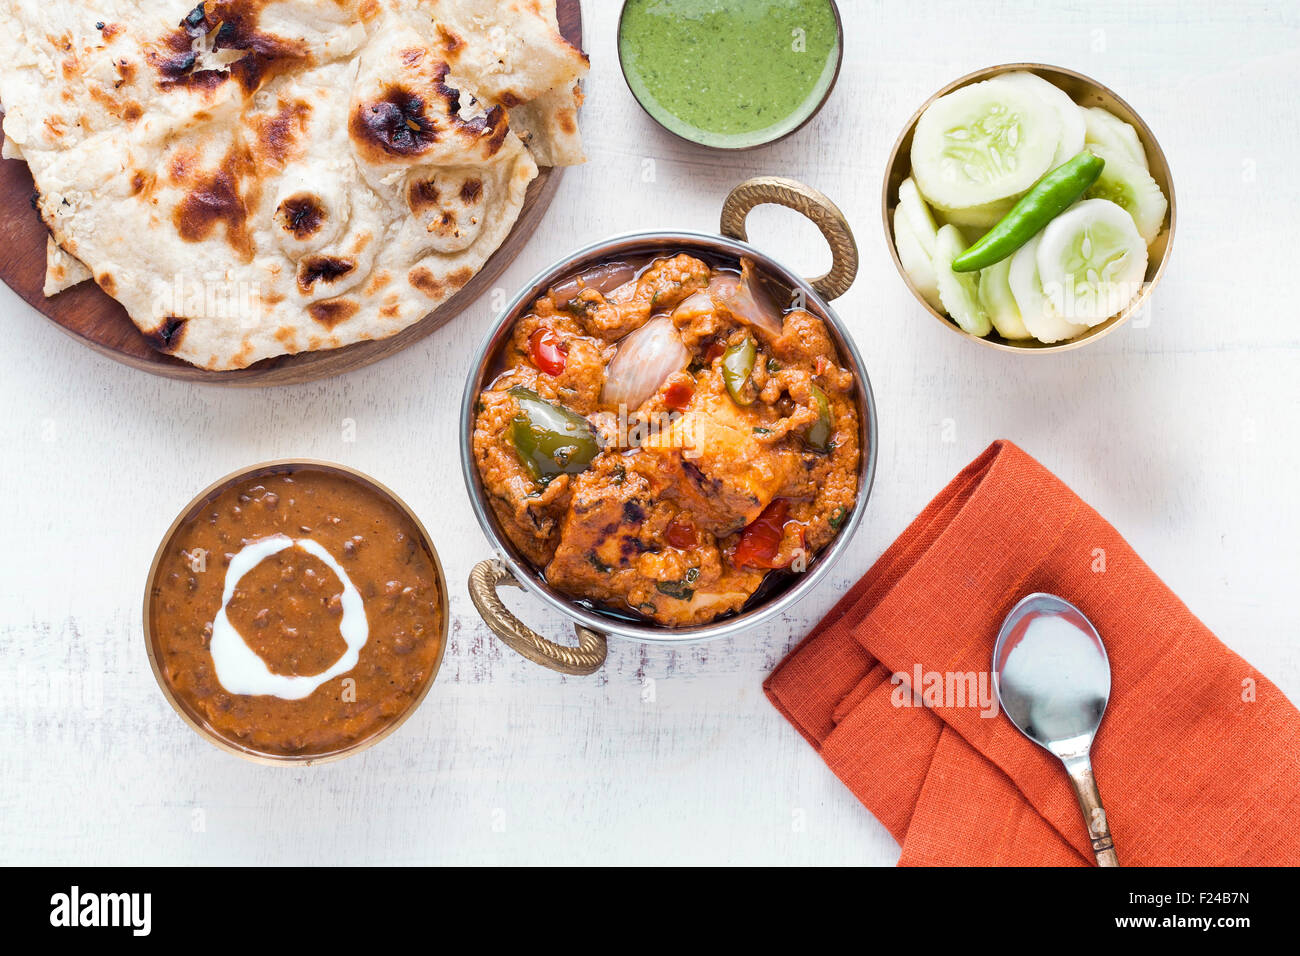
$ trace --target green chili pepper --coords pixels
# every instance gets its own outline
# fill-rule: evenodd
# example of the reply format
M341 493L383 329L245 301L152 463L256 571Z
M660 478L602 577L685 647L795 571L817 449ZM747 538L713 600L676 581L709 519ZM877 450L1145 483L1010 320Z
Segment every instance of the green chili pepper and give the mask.
M1042 177L988 233L952 261L951 269L956 272L973 272L990 266L1010 256L1047 226L1049 222L1080 198L1098 178L1104 166L1104 160L1085 149L1073 158Z
M830 450L830 442L833 429L833 422L828 398L822 389L815 385L811 385L812 394L818 413L818 419L810 426L805 434L805 442L817 451L825 452Z
M534 391L518 385L507 391L518 403L521 412L511 422L510 436L518 457L535 481L544 483L562 473L576 474L584 471L600 450L599 441L590 422L568 409L542 399Z
M727 348L723 355L721 365L723 380L729 394L738 405L745 406L751 405L755 398L754 389L747 387L756 362L757 350L756 343L752 337L747 337L743 342Z

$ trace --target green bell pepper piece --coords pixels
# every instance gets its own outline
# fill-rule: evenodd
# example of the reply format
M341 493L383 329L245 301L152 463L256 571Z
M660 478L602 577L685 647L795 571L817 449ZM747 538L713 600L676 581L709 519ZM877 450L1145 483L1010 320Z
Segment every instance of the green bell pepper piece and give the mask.
M599 438L587 419L563 407L543 399L530 389L517 385L507 391L518 403L521 412L511 421L510 437L520 461L535 481L545 483L560 474L576 474L585 470L600 450Z
M730 396L738 405L745 406L751 405L756 396L753 388L746 388L756 363L757 347L753 337L747 337L743 342L727 348L722 357L721 368L724 383Z

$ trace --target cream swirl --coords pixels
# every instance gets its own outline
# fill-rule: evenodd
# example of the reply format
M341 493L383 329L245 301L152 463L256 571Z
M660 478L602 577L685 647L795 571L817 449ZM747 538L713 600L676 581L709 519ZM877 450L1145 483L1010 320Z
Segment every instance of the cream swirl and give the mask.
M343 568L323 546L310 539L295 539L278 534L246 544L232 559L226 573L221 607L212 623L212 635L209 648L218 680L228 693L243 695L266 695L298 701L308 696L324 683L353 669L370 633L362 597ZM321 560L337 575L343 586L341 598L342 608L339 631L346 644L346 651L325 671L311 676L291 676L273 673L265 662L246 642L228 618L227 607L241 579L265 559L289 547L297 547Z

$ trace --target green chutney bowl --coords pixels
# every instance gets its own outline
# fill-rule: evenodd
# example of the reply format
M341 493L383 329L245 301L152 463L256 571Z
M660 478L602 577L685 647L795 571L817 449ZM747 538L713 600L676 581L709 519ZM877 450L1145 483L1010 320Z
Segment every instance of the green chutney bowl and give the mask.
M843 57L844 42L842 18L834 0L624 0L617 31L620 63L626 84L643 110L663 129L682 140L720 151L748 150L774 143L797 132L821 110L837 82Z

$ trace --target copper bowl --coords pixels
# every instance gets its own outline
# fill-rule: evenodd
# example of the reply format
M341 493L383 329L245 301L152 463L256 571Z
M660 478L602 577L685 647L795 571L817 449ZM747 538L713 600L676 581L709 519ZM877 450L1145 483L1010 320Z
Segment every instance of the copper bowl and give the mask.
M234 472L218 480L199 493L179 514L163 536L148 573L143 604L144 639L149 662L163 695L182 720L202 737L222 750L259 764L306 766L334 761L364 751L394 733L420 706L436 678L446 649L450 615L444 570L426 528L408 505L390 489L359 471L339 464L311 459L282 459L262 463ZM291 472L305 469L327 472L350 478L397 507L411 522L432 559L436 573L440 614L439 651L424 685L403 712L376 732L335 751L300 755L269 753L243 746L217 733L203 717L175 694L161 667L159 647L152 623L152 593L160 565L178 530L212 500L233 485L246 479Z
M894 146L887 165L882 197L883 225L890 253L901 277L922 307L947 328L963 337L1002 351L1022 353L1042 353L1067 351L1095 342L1123 324L1141 310L1165 271L1176 224L1176 198L1168 162L1152 131L1132 107L1113 91L1089 77L1065 68L1036 63L1012 63L982 69L955 80L928 98L910 119ZM947 316L926 302L905 272L896 248L893 220L899 185L911 172L910 153L914 129L924 111L937 99L955 90L1015 70L1036 74L1061 89L1082 107L1103 107L1134 128L1146 153L1151 175L1167 197L1168 207L1165 226L1149 248L1149 261L1142 290L1121 312L1073 339L1048 345L1032 340L1006 340L993 331L986 337L975 336L962 330Z

